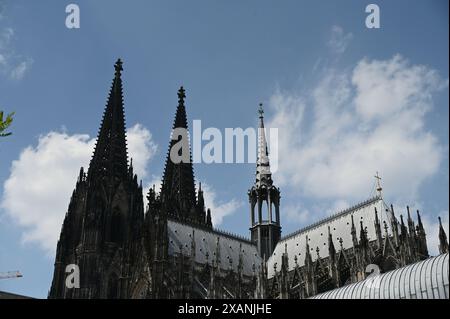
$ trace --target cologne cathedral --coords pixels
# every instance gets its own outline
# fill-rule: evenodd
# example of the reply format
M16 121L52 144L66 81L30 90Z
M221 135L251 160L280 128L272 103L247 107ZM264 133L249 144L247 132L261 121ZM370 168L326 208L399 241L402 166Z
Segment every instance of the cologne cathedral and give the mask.
M419 210L413 214L407 206L404 217L384 203L380 184L375 196L286 236L282 236L280 190L272 179L262 107L259 112L257 161L255 179L248 192L250 238L241 237L214 228L211 216L215 213L206 208L201 183L196 190L192 161L174 163L170 158L170 150L182 137L171 138L163 175L161 190L144 190L133 170L132 160L128 161L122 83L122 63L119 58L115 65L115 73L92 158L87 171L81 168L64 220L56 251L53 279L48 298L187 298L225 298L229 299L250 298L285 298L298 299L315 297L328 298L449 298L448 263L448 241L444 228L440 224L439 241L440 256L429 257L426 234ZM179 128L188 129L185 90L181 87L178 92L178 104L172 129ZM66 286L66 266L76 264L80 271L80 288L73 288ZM374 264L382 285L373 290L359 284L369 281ZM143 191L147 193L148 205L144 208ZM191 155L190 147L179 151Z

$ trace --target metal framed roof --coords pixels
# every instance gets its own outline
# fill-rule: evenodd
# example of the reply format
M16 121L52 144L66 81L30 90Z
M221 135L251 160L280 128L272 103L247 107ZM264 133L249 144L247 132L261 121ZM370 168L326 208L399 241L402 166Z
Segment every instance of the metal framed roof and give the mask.
M312 297L314 299L449 299L449 266L448 262L449 258L448 253L440 255L386 273L371 277L359 282L326 292Z

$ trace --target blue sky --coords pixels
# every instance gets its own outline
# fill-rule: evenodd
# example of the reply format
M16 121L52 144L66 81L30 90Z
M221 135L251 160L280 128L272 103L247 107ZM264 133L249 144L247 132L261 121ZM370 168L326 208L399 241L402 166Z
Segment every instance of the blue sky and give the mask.
M423 210L435 252L436 215L441 215L448 228L449 186L448 155L449 115L448 80L448 1L374 1L381 8L381 29L366 29L365 1L212 1L74 1L81 9L81 29L67 29L65 7L70 1L19 1L0 1L0 109L16 112L12 136L0 140L0 271L21 270L24 278L0 281L0 289L37 297L46 297L53 271L53 247L79 167L89 159L113 75L113 65L118 56L124 60L125 110L130 140L145 186L161 177L180 84L187 89L188 120L201 119L203 128L252 127L257 125L257 104L262 101L266 106L266 124L280 129L280 169L273 177L282 194L281 216L283 235L373 195L374 173L378 170L383 178L384 198L404 211L405 204ZM213 208L219 228L247 235L249 223L247 191L254 181L255 164L195 164L196 179L207 185L206 204Z

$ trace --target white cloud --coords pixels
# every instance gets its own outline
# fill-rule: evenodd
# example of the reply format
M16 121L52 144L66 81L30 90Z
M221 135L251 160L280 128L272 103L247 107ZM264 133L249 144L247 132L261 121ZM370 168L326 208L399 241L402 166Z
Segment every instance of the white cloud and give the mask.
M353 33L345 33L342 27L336 25L332 27L331 31L331 35L330 39L327 44L333 52L337 54L341 54L344 53L347 48L353 37Z
M140 124L137 124L127 130L127 135L128 149L130 156L133 160L133 169L140 179L145 180L148 174L147 165L151 159L156 153L158 149L157 144L153 141L152 136L149 130L148 130Z
M30 68L33 62L32 58L25 58L22 56L15 53L13 46L13 41L15 34L14 29L10 27L0 27L0 73L4 74L13 80L19 80L23 78L23 77ZM0 8L0 21L2 18L2 8Z
M214 188L209 185L209 184L202 182L202 189L204 193L205 207L211 209L211 213L212 221L214 227L220 226L224 218L232 214L239 208L244 204L242 202L235 199L226 202L217 200L217 194Z
M333 201L343 199L353 201L359 201L368 197L370 189L374 182L373 176L378 170L383 178L384 188L390 198L401 199L402 203L415 199L419 188L426 179L437 173L443 157L443 148L436 137L425 128L425 115L433 106L432 100L433 94L447 86L448 81L440 78L435 71L423 66L410 65L408 61L398 55L389 60L381 61L364 59L350 72L339 72L334 69L329 69L315 87L311 88L306 94L278 91L271 97L270 103L274 113L267 126L279 128L279 168L275 175L276 182L297 195L302 194L312 198Z
M380 119L385 120L393 117L402 116L408 116L407 119L411 121L406 129L419 129L423 123L423 116L432 106L432 94L437 90L446 86L448 82L442 80L435 70L426 67L421 65L411 65L401 55L396 55L391 60L380 61L376 60L372 61L365 59L359 62L354 70L352 78L352 83L356 88L355 108L361 118L368 121Z
M12 218L16 223L24 228L22 238L24 242L34 242L50 254L54 253L62 222L81 166L87 167L95 145L95 140L86 135L77 134L71 135L59 132L51 132L39 137L37 146L29 146L24 149L17 160L12 162L10 175L4 184L4 192L0 206L8 217ZM151 133L141 125L137 124L128 130L128 142L130 156L134 158L135 171L139 177L147 175L146 167L156 151L156 145L153 143Z
M32 59L28 59L21 62L17 65L11 69L10 73L10 77L14 80L20 80L24 77L25 73L29 70L33 62L33 60Z
M308 223L311 219L311 214L310 210L297 203L298 204L291 204L287 205L282 208L283 216L286 220L288 223L292 222L296 224L305 225L309 224Z
M6 28L2 28L0 32L0 50L4 50L9 46L10 42L14 35L14 31L13 29L9 27L4 27Z

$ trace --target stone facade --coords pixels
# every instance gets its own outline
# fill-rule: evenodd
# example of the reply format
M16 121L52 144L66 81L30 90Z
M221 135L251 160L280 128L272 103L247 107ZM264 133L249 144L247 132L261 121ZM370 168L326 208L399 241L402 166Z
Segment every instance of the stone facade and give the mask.
M206 209L201 184L196 191L190 147L182 149L189 161L177 163L170 161L171 148L180 141L181 136L170 140L160 193L153 187L147 193L148 205L144 210L143 189L133 171L132 159L128 165L122 86L122 63L119 59L115 65L115 73L94 152L87 172L81 169L62 227L57 247L53 280L48 298L305 298L365 279L369 265L375 264L384 272L402 267L429 257L425 231L418 211L415 223L408 208L406 220L397 218L392 207L385 204L380 193L375 197L285 237L281 237L280 202L280 189L274 185L269 163L262 108L259 113L258 148L256 179L248 194L250 210L250 239L215 229L212 224L211 211ZM188 129L184 89L180 87L173 129ZM66 265L76 264L80 270L80 288L66 288ZM448 253L447 237L441 224L439 237L441 253Z

